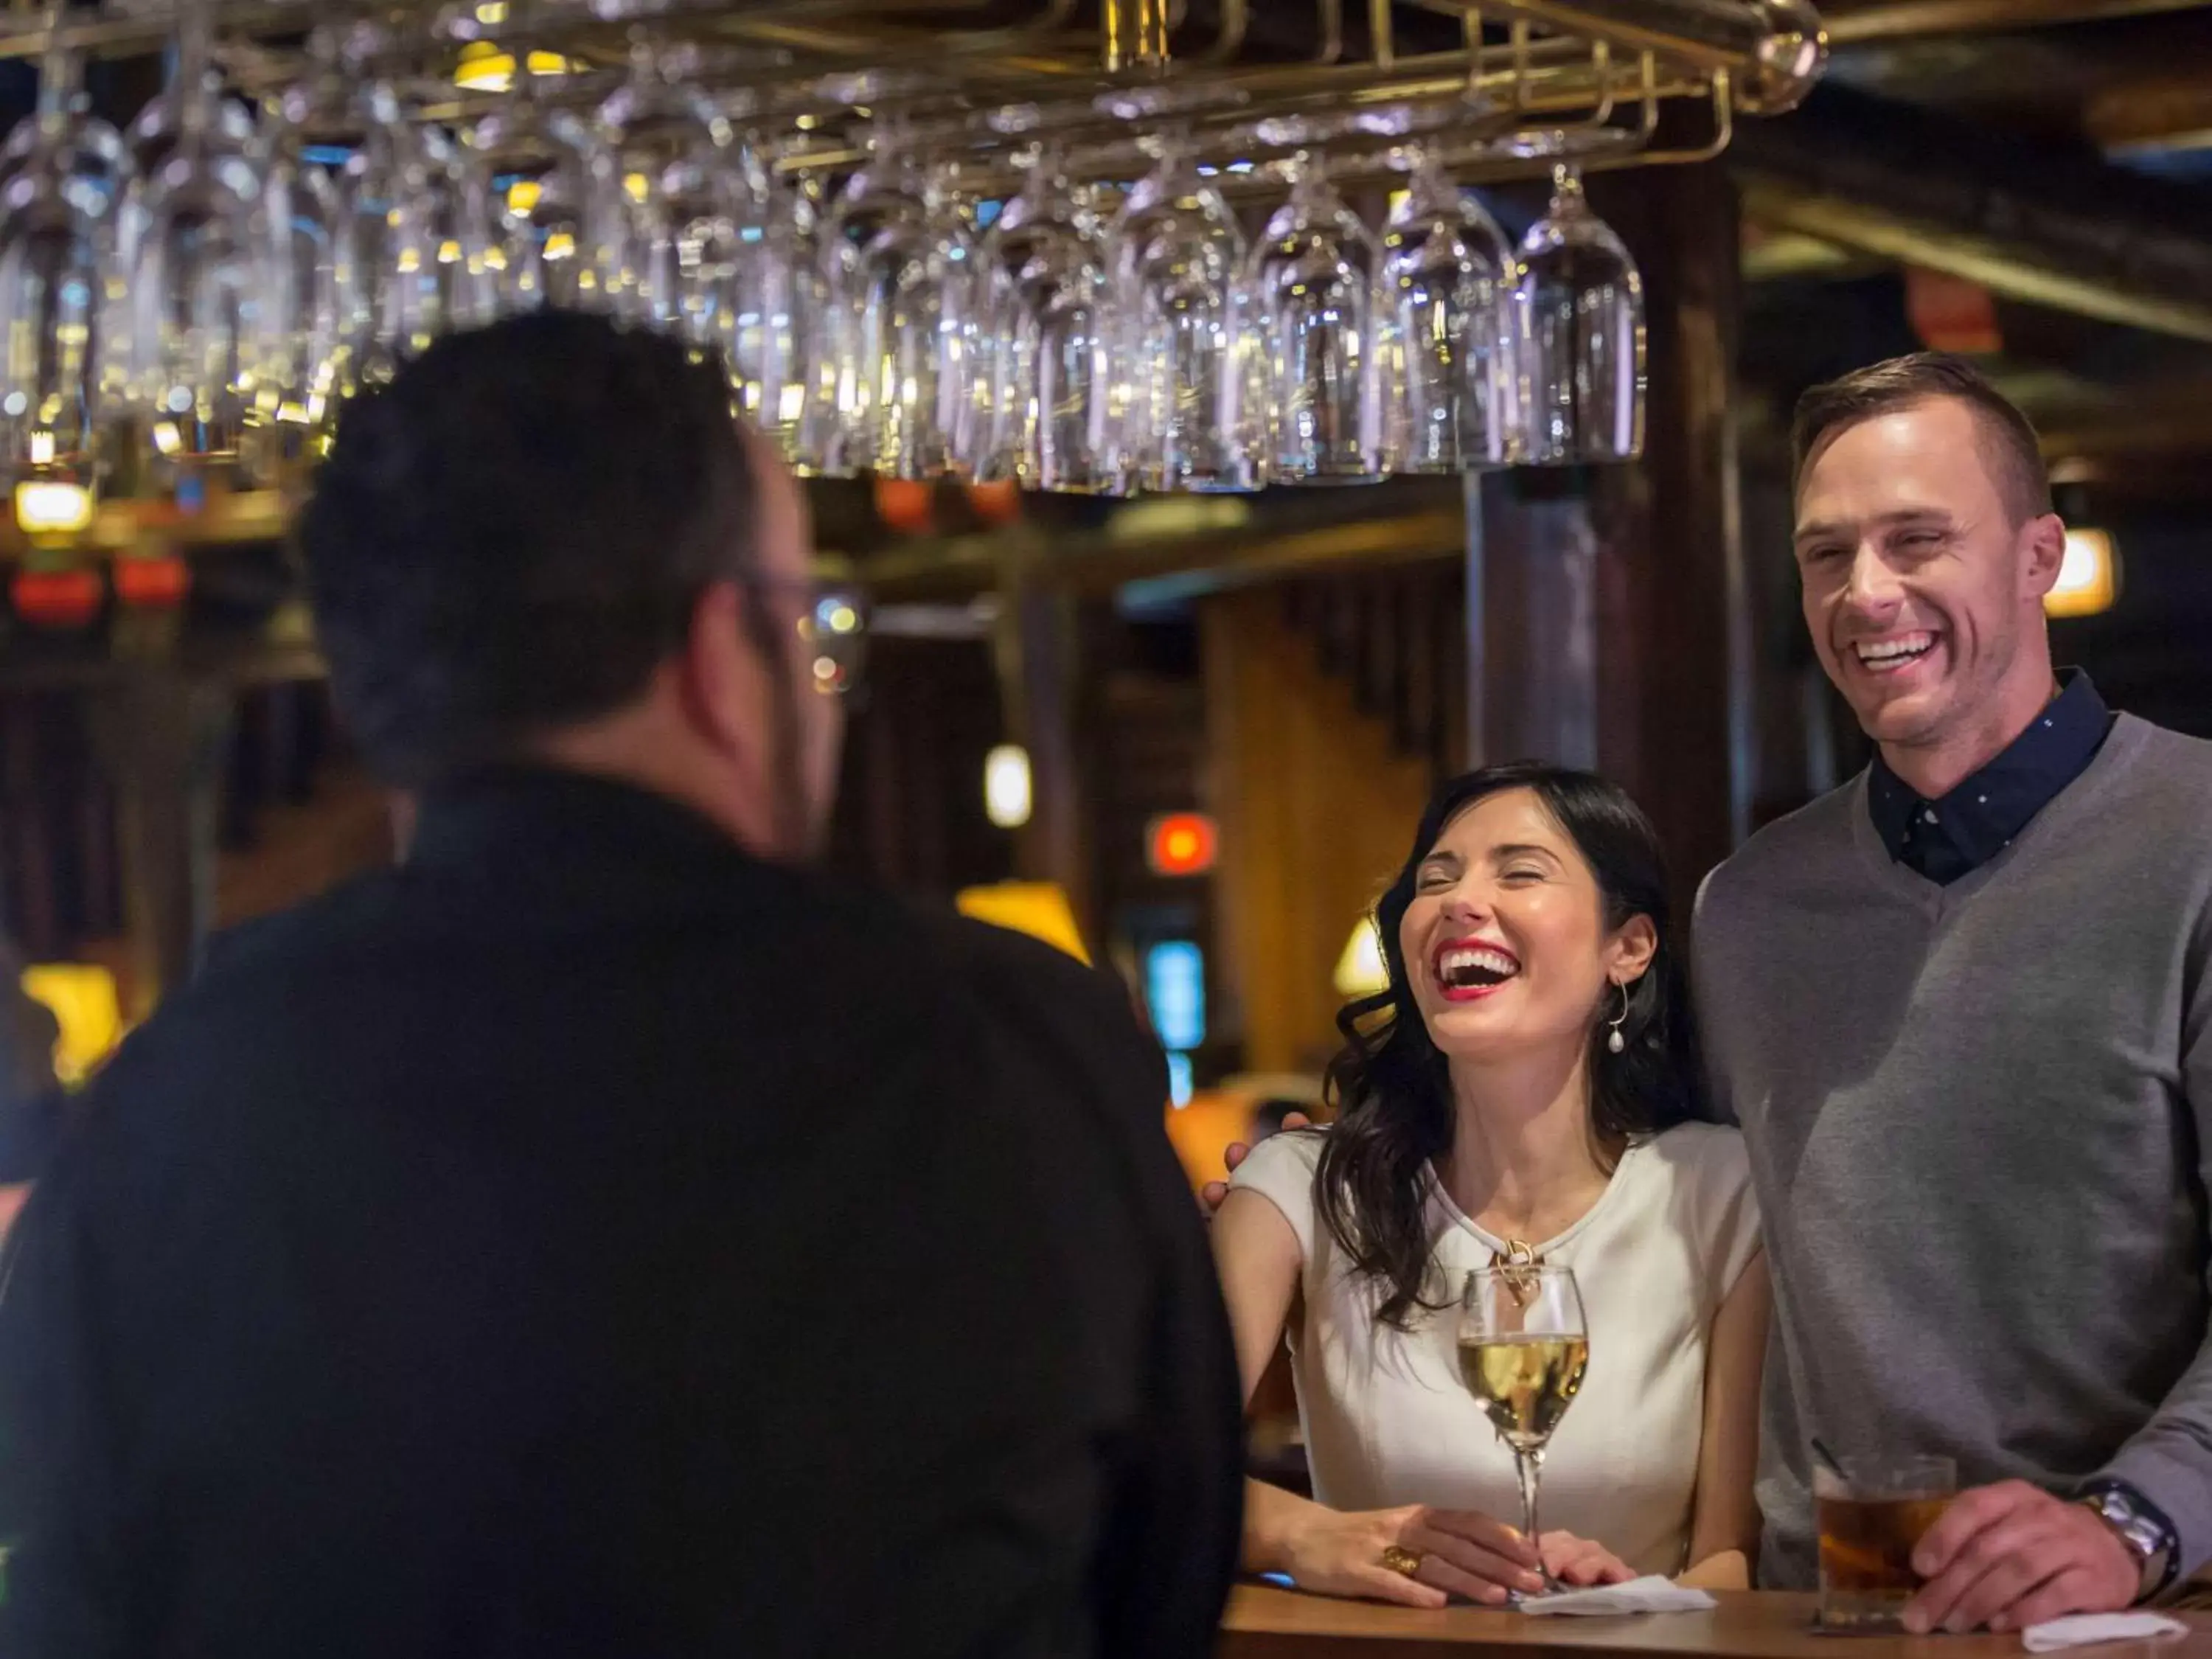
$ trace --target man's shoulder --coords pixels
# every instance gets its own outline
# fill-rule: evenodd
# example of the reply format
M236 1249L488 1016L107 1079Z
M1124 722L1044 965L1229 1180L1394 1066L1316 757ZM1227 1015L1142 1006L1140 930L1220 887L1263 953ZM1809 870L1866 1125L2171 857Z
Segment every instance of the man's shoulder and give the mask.
M1107 1050L1135 1063L1157 1066L1158 1053L1138 1024L1135 1009L1118 978L1026 934L949 912L912 909L924 948L939 957L948 971L968 981L989 1008L1010 1021L1024 1023L1035 1034L1088 1056Z
M2177 793L2193 805L2212 801L2212 742L2122 714L2116 723L2113 736L2135 744L2136 763L2130 771L2137 786L2160 793Z
M1852 813L1862 809L1862 780L1856 778L1762 828L1705 878L1698 897L1699 921L1741 899L1763 897L1776 883L1799 880L1808 867L1850 852L1853 838Z

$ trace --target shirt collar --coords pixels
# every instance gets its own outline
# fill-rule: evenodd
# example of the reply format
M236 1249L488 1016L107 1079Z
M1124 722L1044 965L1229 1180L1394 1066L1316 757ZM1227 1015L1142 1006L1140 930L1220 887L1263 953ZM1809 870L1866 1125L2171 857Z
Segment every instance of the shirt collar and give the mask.
M1923 799L1876 755L1869 771L1868 803L1874 826L1893 859L1940 883L1955 879L1995 858L2047 805L2086 769L2109 732L2112 716L2085 672L2066 672L2060 693L2001 754L1938 800Z

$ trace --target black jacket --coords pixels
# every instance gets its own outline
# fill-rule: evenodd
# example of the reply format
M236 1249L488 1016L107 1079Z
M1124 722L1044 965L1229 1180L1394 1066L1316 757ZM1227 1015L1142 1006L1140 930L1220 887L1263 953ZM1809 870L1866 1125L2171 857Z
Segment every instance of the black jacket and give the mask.
M410 863L232 938L111 1065L23 1217L0 1303L0 1537L14 1533L0 1643L6 1659L432 1659L823 1655L1190 1655L1208 1652L1237 1542L1240 1424L1231 1346L1195 1209L1162 1135L1163 1066L1112 981L1031 941L749 859L706 823L657 797L567 775L510 772L431 802Z

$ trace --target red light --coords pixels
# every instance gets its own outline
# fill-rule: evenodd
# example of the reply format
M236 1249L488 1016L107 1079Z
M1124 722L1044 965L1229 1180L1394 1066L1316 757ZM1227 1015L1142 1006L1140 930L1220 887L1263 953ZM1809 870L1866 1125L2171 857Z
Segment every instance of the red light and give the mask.
M1147 832L1147 863L1154 874L1180 878L1204 874L1214 866L1218 853L1218 831L1210 816L1196 813L1177 813L1154 819Z

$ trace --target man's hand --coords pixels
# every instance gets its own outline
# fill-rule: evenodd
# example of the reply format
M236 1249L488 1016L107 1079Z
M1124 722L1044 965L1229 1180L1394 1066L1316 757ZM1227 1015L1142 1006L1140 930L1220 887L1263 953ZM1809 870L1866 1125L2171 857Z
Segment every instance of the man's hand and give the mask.
M1204 1212L1210 1218L1225 1200L1229 1188L1224 1180L1206 1182L1200 1190ZM1249 1154L1250 1148L1245 1142L1232 1143L1225 1151L1224 1160L1227 1170L1232 1174ZM1282 1127L1284 1132L1312 1127L1311 1120L1303 1113L1291 1112L1285 1115Z
M1916 1635L1939 1629L1958 1634L1985 1626L1995 1632L2012 1632L2065 1614L2110 1611L2131 1606L2141 1590L2142 1566L2117 1534L2095 1512L2018 1480L1969 1491L1954 1499L1916 1547L1912 1565L1925 1582L1904 1613L1905 1627Z

